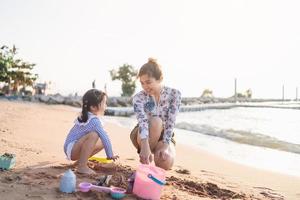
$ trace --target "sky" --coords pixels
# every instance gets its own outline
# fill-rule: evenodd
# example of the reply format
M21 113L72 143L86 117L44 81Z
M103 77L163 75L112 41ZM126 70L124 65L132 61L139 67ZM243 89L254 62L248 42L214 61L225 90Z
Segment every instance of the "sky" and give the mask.
M73 0L0 0L0 45L17 46L19 57L26 61L37 64L34 69L35 73L39 74L39 82L51 81L52 92L58 92L65 95L77 93L81 95L92 86L92 81L96 80L97 89L103 89L106 83L109 96L119 96L121 92L121 81L111 81L109 70L116 69L124 64L130 64L137 70L151 57L156 58L164 73L164 85L179 89L184 97L197 97L201 95L204 89L211 89L215 97L228 97L234 94L234 79L237 78L237 92L244 92L250 88L254 98L282 98L282 88L284 84L285 98L296 98L296 88L299 87L300 98L300 79L298 74L300 63L300 1L284 0L183 0L154 0L150 1L138 0L89 0L85 1ZM140 83L137 82L137 91L141 90Z

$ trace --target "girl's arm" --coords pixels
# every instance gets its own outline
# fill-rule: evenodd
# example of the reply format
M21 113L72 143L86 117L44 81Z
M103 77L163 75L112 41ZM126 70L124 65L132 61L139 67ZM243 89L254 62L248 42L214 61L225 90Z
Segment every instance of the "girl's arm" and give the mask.
M95 130L99 136L99 137L101 140L105 150L107 157L108 158L113 158L114 154L113 156L112 146L108 135L105 130L104 130L102 125L99 119L98 118L94 118L92 123L93 123L94 126L96 130Z
M169 100L170 104L168 112L168 118L165 124L164 130L163 141L164 143L169 144L171 140L173 134L173 130L175 125L176 117L179 111L180 106L181 102L181 94L178 90L172 89Z

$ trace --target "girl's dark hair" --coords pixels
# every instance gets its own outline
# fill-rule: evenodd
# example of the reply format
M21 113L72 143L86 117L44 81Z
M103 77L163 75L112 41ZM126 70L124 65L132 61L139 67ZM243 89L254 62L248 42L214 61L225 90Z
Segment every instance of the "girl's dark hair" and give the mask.
M147 63L144 64L140 69L138 75L138 77L140 77L145 74L156 79L157 80L162 80L163 78L162 69L161 71L161 66L157 63L156 59L150 58L149 58Z
M107 96L106 93L103 92L99 90L95 89L90 89L83 95L82 102L82 110L81 114L78 118L78 121L81 122L87 122L88 118L88 113L90 110L91 106L97 106L97 108L102 101L105 95L106 96Z

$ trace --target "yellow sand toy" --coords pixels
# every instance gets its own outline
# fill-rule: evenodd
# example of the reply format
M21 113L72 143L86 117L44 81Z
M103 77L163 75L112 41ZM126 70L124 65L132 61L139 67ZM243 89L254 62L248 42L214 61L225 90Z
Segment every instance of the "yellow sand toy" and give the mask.
M94 161L98 161L96 162L107 164L108 163L112 163L113 161L106 158L100 157L93 157L95 156L91 157L87 160Z

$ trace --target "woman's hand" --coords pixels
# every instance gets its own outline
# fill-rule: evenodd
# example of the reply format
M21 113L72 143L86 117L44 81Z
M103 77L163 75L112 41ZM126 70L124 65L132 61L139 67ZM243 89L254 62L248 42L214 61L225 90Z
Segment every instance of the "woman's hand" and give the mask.
M140 157L140 162L143 164L150 164L152 161L152 155L149 144L148 139L142 139L141 142L141 151L139 155Z
M169 156L168 150L169 146L169 144L163 143L161 141L162 145L161 143L161 148L155 152L155 157L160 157L163 161L167 160L167 159Z

